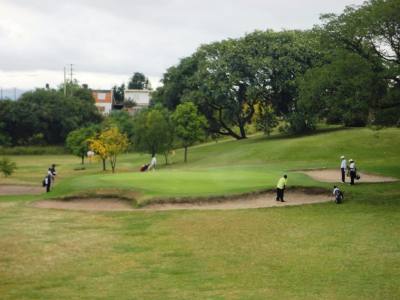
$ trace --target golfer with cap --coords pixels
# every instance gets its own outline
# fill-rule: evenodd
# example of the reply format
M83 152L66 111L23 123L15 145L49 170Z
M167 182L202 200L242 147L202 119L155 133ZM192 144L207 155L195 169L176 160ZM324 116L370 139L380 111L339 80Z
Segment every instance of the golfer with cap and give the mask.
M347 162L345 158L345 156L341 156L341 164L340 166L341 170L341 174L342 182L345 183L345 178L347 166Z
M284 191L287 184L287 175L285 174L284 176L280 178L277 184L277 194L276 201L278 201L285 202L283 198L284 198Z
M349 166L349 173L351 181L350 184L353 185L354 185L354 180L356 177L357 176L356 169L355 161L352 159L350 159L349 162L350 163Z

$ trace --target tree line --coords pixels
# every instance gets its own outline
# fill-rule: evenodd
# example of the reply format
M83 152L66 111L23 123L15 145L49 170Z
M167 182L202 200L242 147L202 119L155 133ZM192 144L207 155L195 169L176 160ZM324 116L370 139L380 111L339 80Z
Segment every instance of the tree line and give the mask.
M115 171L117 156L122 153L130 150L145 153L147 153L152 156L159 154L165 157L165 163L168 164L168 157L173 149L180 147L184 147L184 162L187 162L188 156L188 148L198 142L205 138L206 121L204 117L199 114L195 105L191 101L177 106L176 110L172 112L160 106L157 106L141 110L138 114L133 117L124 111L115 111L108 116L101 124L96 124L77 129L69 133L66 140L66 147L75 155L81 158L81 163L84 164L84 161L89 151L93 151L102 161L103 171L106 171L106 161L109 161L113 172Z
M58 89L39 89L29 92L23 94L20 99L16 101L10 100L0 100L0 145L5 146L50 145L63 144L69 132L86 125L102 122L102 117L95 106L93 97L90 90L75 85L73 94L64 95L63 88Z

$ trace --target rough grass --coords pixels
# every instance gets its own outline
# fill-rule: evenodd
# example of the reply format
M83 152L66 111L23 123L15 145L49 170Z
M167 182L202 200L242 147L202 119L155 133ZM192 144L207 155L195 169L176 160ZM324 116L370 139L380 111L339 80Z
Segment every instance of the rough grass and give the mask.
M352 187L343 185L346 197L344 205L328 203L295 207L226 211L200 211L92 213L38 209L27 206L25 202L33 197L2 197L0 203L0 294L2 299L396 299L400 297L400 267L400 183L362 184ZM197 147L189 151L189 165L181 162L181 151L175 156L173 165L151 173L133 173L148 157L136 155L121 156L119 174L102 174L96 162L83 171L73 171L80 159L68 156L50 157L18 157L19 164L28 163L30 172L20 168L13 181L35 183L36 172L54 162L60 164L58 182L52 196L62 196L86 188L96 189L105 185L117 189L136 189L147 197L176 194L236 193L242 191L262 189L275 184L278 175L292 169L319 167L337 167L340 155L352 156L363 170L400 178L400 129L388 129L377 132L366 129L331 132L293 139L256 137L245 141L230 141ZM330 185L316 183L306 176L289 173L289 185L317 186L326 187Z

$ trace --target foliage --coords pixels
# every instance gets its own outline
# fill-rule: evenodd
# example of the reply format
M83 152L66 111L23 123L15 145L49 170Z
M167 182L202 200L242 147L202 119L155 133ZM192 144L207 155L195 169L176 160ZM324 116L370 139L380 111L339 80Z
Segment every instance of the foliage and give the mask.
M368 123L369 110L374 102L385 89L384 83L380 79L373 70L370 64L356 55L346 52L336 58L330 63L317 68L312 69L306 73L300 84L299 105L309 112L321 118L325 118L331 123L344 124L347 126L364 126Z
M89 139L89 143L90 147L96 154L100 156L103 161L103 170L105 170L105 160L109 159L113 174L115 170L118 155L126 151L129 145L129 142L127 136L119 131L118 127L111 127L100 132L96 137Z
M79 94L88 96L87 91L82 90L74 96L64 96L62 91L38 89L37 90L23 94L19 100L15 101L0 100L0 119L2 123L2 132L8 136L11 141L11 145L29 145L33 143L48 144L63 144L69 132L82 127L95 123L99 123L102 118L94 104L89 98L78 98Z
M67 149L66 149L62 146L16 146L14 147L0 147L0 154L5 155L59 155L68 153Z
M169 109L170 110L174 110L180 104L185 93L193 89L197 82L194 76L198 68L199 60L196 54L192 54L194 55L182 59L178 65L170 67L164 75L161 81L164 85L162 87L158 87L151 95L152 104L160 104Z
M3 157L0 161L0 171L2 172L5 177L11 176L14 172L17 167L16 163L11 161L9 158Z
M287 117L287 124L284 128L284 131L291 134L302 134L309 133L315 130L316 128L316 121L314 116L303 110L298 110L293 112Z
M96 129L93 127L83 127L85 128L78 129L73 131L68 134L66 141L66 146L71 152L73 154L79 157L81 157L81 163L83 166L84 162L84 159L87 154L89 150L89 139L93 137L96 133Z
M272 129L278 125L278 120L272 106L265 106L257 105L255 108L255 113L254 120L256 124L256 129L259 130L263 131L265 135L270 135L272 131Z
M277 115L288 114L295 103L297 96L297 76L302 74L320 58L313 47L314 36L308 32L294 31L275 32L271 31L257 31L239 39L231 39L202 46L190 57L183 59L179 65L168 70L163 79L164 86L153 93L154 101L172 109L182 102L193 101L208 121L208 131L221 135L228 135L238 139L246 138L246 126L252 122L256 106L272 107Z
M116 111L112 111L104 121L102 125L104 128L111 127L118 127L121 133L125 134L128 138L130 140L132 140L134 135L135 130L134 127L135 124L134 119L128 112L122 110L118 110Z
M191 146L196 142L200 140L204 137L204 129L206 125L206 121L204 117L198 114L196 106L191 102L188 102L178 105L175 111L172 115L172 119L175 127L176 136L180 139L185 150L184 157L184 161L187 162L187 149Z
M113 100L117 103L123 103L124 99L125 84L121 84L121 86L113 86L112 91L113 89Z
M309 71L303 79L301 87L300 101L309 108L313 108L314 113L320 117L325 117L330 121L351 126L363 126L369 123L375 124L394 125L400 121L400 98L392 95L400 94L400 80L398 76L400 69L400 2L396 0L369 0L359 7L347 7L341 15L329 14L322 16L324 24L316 29L320 39L320 43L325 55L326 64Z
M133 138L135 149L141 152L147 152L152 156L157 153L162 154L165 156L167 162L168 153L172 150L174 139L174 129L172 125L170 114L166 109L157 107L155 108L141 111L135 118L135 133Z
M150 89L150 83L148 79L144 74L139 72L135 72L131 78L128 84L128 89L136 89L141 90L146 89Z

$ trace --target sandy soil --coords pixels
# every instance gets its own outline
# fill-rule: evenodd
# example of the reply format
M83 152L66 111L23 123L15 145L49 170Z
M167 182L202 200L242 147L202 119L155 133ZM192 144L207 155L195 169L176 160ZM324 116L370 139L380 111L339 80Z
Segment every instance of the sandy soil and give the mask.
M45 188L33 186L13 185L0 185L0 195L19 195L36 194L40 194L44 192L45 192Z
M328 182L337 183L341 182L341 176L340 169L336 170L332 169L327 169L323 170L318 170L300 171L306 174L311 177L315 180L323 182ZM368 183L391 182L398 181L398 179L390 177L386 177L377 175L369 174L360 172L361 179L355 182L357 183L361 183L365 182ZM346 182L350 182L350 178L346 176Z
M132 206L128 201L112 198L87 198L83 199L63 200L46 200L34 202L33 205L34 207L43 208L49 208L60 209L73 210L96 211L124 211L135 210Z
M235 199L226 199L219 201L192 203L175 203L151 204L143 208L137 209L133 208L128 201L116 199L76 199L67 201L53 200L40 201L33 203L33 206L41 208L48 208L91 211L155 211L178 210L221 210L244 209L270 207L289 206L325 202L333 200L328 193L322 194L307 194L303 192L295 191L286 191L285 196L285 203L275 201L275 193L271 192L262 194Z

